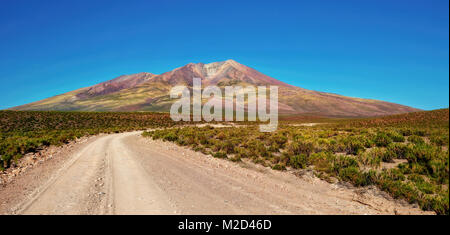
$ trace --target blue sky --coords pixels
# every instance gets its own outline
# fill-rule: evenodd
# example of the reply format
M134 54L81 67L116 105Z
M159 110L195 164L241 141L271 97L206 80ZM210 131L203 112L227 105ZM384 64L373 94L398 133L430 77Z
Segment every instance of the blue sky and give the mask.
M428 110L449 106L449 0L404 0L387 1L383 0L327 1L169 1L92 1L5 0L0 2L0 109L35 101L79 88L89 86L121 75L142 72L162 73L191 62L211 62L232 59L280 80L303 88L335 93L349 96L385 100Z

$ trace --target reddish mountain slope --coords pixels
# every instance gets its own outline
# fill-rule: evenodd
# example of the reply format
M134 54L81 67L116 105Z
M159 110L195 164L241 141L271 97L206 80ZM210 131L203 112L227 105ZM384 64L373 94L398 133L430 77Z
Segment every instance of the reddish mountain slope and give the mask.
M327 116L355 117L387 115L419 111L417 109L402 105L382 101L347 97L335 94L313 91L290 85L263 74L251 68L232 60L207 64L199 63L191 63L159 75L148 73L141 73L130 75L125 75L90 87L77 90L36 102L12 108L16 110L74 110L97 111L169 111L170 107L174 100L169 99L170 88L176 85L192 85L192 78L197 77L202 79L202 85L217 85L222 87L228 85L254 86L261 85L274 85L279 86L279 112L289 114L302 114L306 113Z

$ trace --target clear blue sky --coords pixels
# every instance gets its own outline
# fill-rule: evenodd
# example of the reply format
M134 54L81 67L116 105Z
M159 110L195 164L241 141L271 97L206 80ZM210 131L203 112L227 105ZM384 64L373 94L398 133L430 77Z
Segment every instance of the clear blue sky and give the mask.
M141 72L161 73L191 62L210 62L233 59L280 80L303 88L336 93L348 96L385 100L428 110L449 106L449 0L416 0L292 1L150 1L91 1L2 0L0 6L0 109L31 102L114 78L119 75Z

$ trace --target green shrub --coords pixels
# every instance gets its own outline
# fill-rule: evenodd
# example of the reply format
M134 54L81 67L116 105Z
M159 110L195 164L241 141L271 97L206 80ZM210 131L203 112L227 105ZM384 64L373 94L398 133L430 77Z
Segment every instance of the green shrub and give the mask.
M420 136L423 137L427 135L427 132L425 130L421 129L417 129L415 130L414 131L414 135Z
M314 150L314 143L306 141L300 141L298 142L293 142L288 146L288 150L292 152L294 155L305 154L309 156Z
M415 185L417 189L426 194L433 194L435 191L435 187L431 184L425 181L423 177L419 175L415 174L413 174L408 176L408 179L412 181Z
M178 140L178 138L176 134L172 132L171 132L167 133L167 134L163 136L163 139L167 141L174 141Z
M430 142L438 146L449 146L449 137L448 135L446 136L433 136L430 138Z
M227 158L227 154L223 152L217 152L213 154L213 157L218 158Z
M384 177L385 178L394 181L404 181L406 178L402 171L398 170L400 169L393 168L382 172L382 174Z
M294 168L299 169L305 169L307 167L308 161L308 156L307 158L306 154L299 154L301 155L296 155L291 157L289 161L289 165Z
M392 139L395 142L404 142L405 140L404 136L401 134L395 131L392 131L387 133L388 137Z
M384 150L377 147L374 148L369 150L358 155L358 162L365 166L378 167L379 167L382 160L381 160L384 154Z
M387 150L394 153L395 158L402 159L406 159L406 157L411 148L410 146L404 144L396 143L392 143L388 145Z
M390 162L392 163L395 158L396 160L397 156L396 152L395 152L391 149L386 149L384 152L383 156L382 154L382 159L380 159L384 162Z
M348 141L347 146L347 151L349 154L356 155L361 152L365 150L365 148L364 143L360 141L361 140L354 138L352 138Z
M360 177L360 181L358 181L358 186L364 186L376 184L378 179L377 172L373 170L369 170L368 172L363 172Z
M400 130L400 133L404 136L409 136L413 134L413 130L412 130L408 128L404 128Z
M437 157L427 162L426 167L427 167L428 175L432 177L432 179L436 181L438 183L448 185L449 183L449 160L448 156L449 156L448 152L441 152L436 154Z
M372 178L371 178L373 173L367 174L363 174L359 171L358 167L352 166L348 167L339 169L339 176L342 180L350 182L355 185L358 186L362 186L367 185L371 183Z
M425 164L432 159L435 155L439 154L439 150L432 146L425 144L416 144L407 152L407 156L406 157L409 162L420 163Z
M435 211L438 215L448 215L449 213L449 197L448 190L446 193L439 195L425 195L419 202L420 207L424 210L431 210Z
M359 166L358 162L357 162L356 158L347 156L339 156L333 159L335 160L332 162L333 166L333 169L337 172L339 172L339 169L353 167L358 168Z
M230 160L234 162L241 162L242 161L240 156L238 155L236 155L230 158Z
M422 137L415 135L410 136L408 137L408 141L415 144L424 144L425 142Z
M387 178L383 178L379 180L378 184L381 189L388 192L389 193L395 198L401 198L406 199L409 203L414 203L418 202L418 192L415 188L413 184L409 183L405 183L401 181L394 180Z
M273 166L272 169L275 170L280 170L281 171L286 170L286 167L285 166L280 164L277 164Z
M384 133L378 133L375 138L374 141L376 145L376 146L381 147L385 147L392 143L392 139L387 135Z
M231 140L228 140L224 141L221 149L228 154L232 154L235 153L234 149L235 144L230 141Z
M337 156L329 152L318 152L320 153L315 153L311 154L309 159L312 165L313 164L314 165L314 169L318 171L320 171L328 173L334 173L333 168L333 163Z

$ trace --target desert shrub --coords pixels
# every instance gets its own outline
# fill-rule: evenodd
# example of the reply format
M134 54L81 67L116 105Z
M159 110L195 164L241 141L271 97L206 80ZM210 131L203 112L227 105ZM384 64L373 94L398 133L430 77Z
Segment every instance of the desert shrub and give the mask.
M241 162L242 161L240 156L238 155L236 155L230 158L230 160L234 162Z
M193 150L197 152L205 152L205 148L202 146L196 146L192 148L194 149Z
M162 138L167 141L174 141L178 140L178 139L177 135L173 132L168 132L170 133L165 134Z
M405 140L404 136L401 134L395 131L391 131L387 133L388 137L392 139L395 142L404 142Z
M342 180L351 182L355 184L359 181L360 176L360 172L358 168L353 166L350 167L338 169L339 176Z
M275 152L273 153L278 152L279 152L281 147L282 146L280 146L276 143L271 143L271 144L268 148L267 150L270 152Z
M223 132L219 132L215 137L216 139L223 140L226 138L226 134Z
M384 151L382 151L382 149L376 147L374 148L369 150L358 155L358 162L365 166L375 167L376 168L380 166L381 160L384 153Z
M277 164L273 166L272 169L275 170L280 170L281 171L286 170L286 167L285 166L280 164Z
M223 142L222 149L225 153L230 154L231 154L235 153L234 148L235 148L235 144L231 141L229 140L227 140Z
M328 173L332 173L333 172L332 170L333 164L332 164L337 156L329 152L320 152L318 153L314 153L310 155L309 161L314 165L314 169L320 171Z
M307 167L308 162L308 158L306 154L299 154L301 155L297 155L290 157L289 161L289 165L294 168L299 169L303 169Z
M449 144L449 137L448 135L446 136L433 136L430 138L430 142L438 146L448 146Z
M385 175L381 175L381 177L377 183L377 184L382 190L386 191L395 198L401 198L406 199L409 203L414 203L418 202L418 191L417 191L412 183L405 183L401 181L395 180L393 180Z
M340 169L348 168L352 167L357 168L359 167L359 165L355 157L345 156L338 156L334 158L334 161L332 161L332 170L338 173Z
M373 138L367 137L366 137L362 139L363 141L364 147L367 148L371 148L375 146L376 145L374 141L373 142Z
M8 154L4 154L3 156L2 154L0 160L2 160L1 162L2 164L0 166L2 169L2 170L10 167L11 163L11 159L12 160L14 155Z
M390 169L383 172L383 174L385 177L386 178L395 181L404 181L406 178L402 171L396 168L392 168L394 169Z
M413 134L419 136L423 137L427 135L427 134L426 130L421 129L417 129L415 130L414 130Z
M293 142L288 146L288 150L292 152L294 155L305 154L309 156L314 150L314 143L313 143L309 141L296 141L298 142Z
M420 163L426 164L429 161L436 155L440 152L437 148L427 144L415 144L408 152L406 158L409 162Z
M436 154L437 157L427 162L426 166L428 174L434 180L438 183L448 185L449 183L449 160L448 156L449 156L448 152L441 152Z
M422 137L415 135L410 136L408 137L408 141L415 144L424 144L425 142Z
M246 149L241 147L235 147L236 156L237 156L241 158L247 158L249 157L249 153L247 152L250 152Z
M328 143L324 145L324 151L327 152L332 152L334 153L346 151L347 147L347 145L343 143L341 143L333 139L330 139Z
M447 192L440 195L425 195L424 197L419 203L422 209L427 210L431 210L435 211L438 215L448 215L449 213L449 195L448 190Z
M227 158L227 154L224 152L217 152L213 154L213 157L218 158Z
M271 141L276 143L281 148L283 148L286 143L287 143L288 139L287 137L280 134L276 134L271 137Z
M433 194L435 191L435 186L425 180L424 177L416 174L413 174L408 176L408 179L413 182L418 190L426 194Z
M393 150L388 148L389 149L385 149L383 156L382 154L382 159L380 159L384 162L393 162L393 160L397 158L397 154Z
M342 180L350 182L354 185L357 186L365 186L370 185L376 183L377 177L376 172L372 170L367 172L361 172L358 167L352 166L351 166L347 168L343 168L339 169L339 178Z
M413 130L409 128L402 128L401 130L400 128L400 133L404 136L409 136L413 134Z
M406 159L406 157L408 153L409 152L411 147L407 145L398 143L392 143L388 145L387 150L394 153L395 154L395 158L402 159Z
M349 154L356 155L360 152L364 151L365 150L365 146L364 143L357 138L349 138L347 141L347 151Z
M413 173L427 175L428 173L427 169L423 163L411 162L408 163L408 168L403 170L405 171L404 172L409 174Z
M376 184L378 180L378 176L376 171L372 170L368 170L370 171L364 172L362 173L360 177L361 178L359 182L358 181L359 185L357 186L364 186Z
M392 139L386 134L381 132L376 135L374 141L376 145L376 146L381 147L385 147L392 143Z

